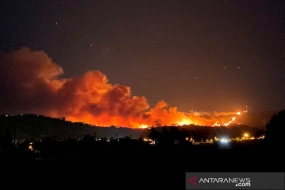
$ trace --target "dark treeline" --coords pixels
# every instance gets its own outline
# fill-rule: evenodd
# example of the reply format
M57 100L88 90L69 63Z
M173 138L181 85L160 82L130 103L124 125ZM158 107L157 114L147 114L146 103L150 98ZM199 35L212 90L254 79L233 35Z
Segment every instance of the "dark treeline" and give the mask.
M69 138L65 140L60 140L52 138L46 138L39 140L32 141L28 140L13 144L11 131L7 130L1 138L0 156L3 158L15 159L38 160L60 160L64 161L69 160L76 160L110 156L110 154L125 156L123 154L134 157L139 156L144 156L146 153L153 156L158 153L157 151L167 152L185 150L185 154L189 151L210 154L235 151L238 152L247 152L250 150L258 150L265 147L264 144L264 140L250 140L242 142L234 142L224 145L217 142L210 144L195 145L184 137L188 134L181 133L175 128L170 128L168 131L165 127L161 133L154 129L149 135L152 140L151 142L144 138L134 139L127 137L116 139L99 138L89 135L85 135L82 139Z
M23 141L14 141L13 132L9 129L5 129L0 137L0 160L27 161L85 161L89 160L96 163L118 162L129 165L133 163L151 163L156 162L161 163L174 163L181 166L184 164L192 163L191 167L198 170L202 162L204 167L211 164L221 168L227 168L226 163L234 163L229 167L232 169L244 171L245 167L249 170L257 168L262 162L262 170L280 170L280 163L283 163L284 158L283 154L284 148L283 142L284 130L284 118L285 111L281 111L280 113L273 116L266 126L265 139L246 139L242 141L231 141L227 143L223 143L220 141L214 141L210 143L195 144L191 139L195 139L199 142L212 138L226 136L234 138L239 137L245 132L258 135L263 134L259 131L249 131L250 128L246 126L239 126L228 128L218 128L218 131L214 128L194 126L173 127L159 127L149 129L144 135L139 138L133 138L129 136L114 138L100 137L96 135L85 135L81 138L72 138L61 139L54 137L45 137L41 139L27 139ZM269 161L274 159L274 163ZM193 163L200 163L193 165Z
M170 137L170 133L162 132L156 140L157 144L152 144L142 138L136 139L132 139L129 137L114 139L101 138L96 140L96 136L87 135L80 139L71 138L64 140L59 140L51 138L46 138L32 142L28 140L14 145L9 131L6 131L5 138L2 138L1 146L0 159L2 163L8 162L12 161L18 163L30 161L37 162L71 162L84 163L89 162L95 165L102 166L106 165L108 167L114 165L123 169L133 167L133 169L143 167L140 165L146 165L146 169L155 170L155 167L184 168L189 168L193 171L211 170L220 171L226 170L237 171L252 171L258 169L257 171L273 171L282 170L281 164L284 162L283 155L284 148L277 148L276 144L272 145L268 143L264 139L243 141L239 142L231 142L227 144L222 144L218 141L211 144L206 144L196 145L184 139L179 134Z
M207 140L214 139L215 137L220 138L242 138L245 133L249 134L252 137L257 138L262 136L265 134L265 130L248 126L246 125L235 125L228 127L212 127L206 126L188 125L184 125L186 126L176 127L171 126L159 127L151 128L151 131L152 135L159 134L168 134L171 136L177 136L177 135L184 138L186 137L192 138L194 141L203 142Z

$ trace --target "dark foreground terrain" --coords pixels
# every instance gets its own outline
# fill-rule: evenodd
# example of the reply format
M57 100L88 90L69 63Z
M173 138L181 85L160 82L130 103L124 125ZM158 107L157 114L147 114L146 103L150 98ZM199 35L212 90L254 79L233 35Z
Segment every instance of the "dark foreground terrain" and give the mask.
M16 147L12 146L2 151L0 157L2 166L1 171L6 173L2 181L6 178L18 181L24 180L27 187L31 187L38 188L38 182L41 188L75 188L84 189L92 187L92 189L181 189L185 189L185 172L269 172L284 171L284 162L283 149L269 145L263 140L230 143L225 145L220 144L196 145L189 144L179 145L162 145L158 146L150 145L138 140L124 140L112 142L86 141L79 142L71 140L63 142L58 142L50 139L31 144L27 141L20 144ZM16 183L13 185L22 187L23 183ZM8 171L2 170L6 167ZM27 182L31 180L31 184Z
M0 148L1 178L2 187L22 188L49 189L176 189L185 189L185 176L186 172L284 172L284 142L285 110L276 115L275 114L266 126L265 139L260 139L224 142L219 141L215 141L211 144L197 144L189 142L188 134L173 128L159 132L155 130L151 130L149 137L157 142L153 144L143 138L137 139L133 139L129 137L123 138L110 139L102 138L97 140L94 136L88 135L79 140L74 138L59 141L51 138L47 138L32 141L28 140L21 142L13 142L11 131L5 129L4 135L1 137ZM192 133L192 137L195 137L195 133ZM4 185L8 181L8 186Z
M145 169L150 166L154 166L158 168L186 168L195 171L209 170L218 171L234 170L235 171L267 171L271 170L274 171L282 169L280 161L284 158L282 149L268 145L264 140L250 140L242 142L231 142L227 144L222 144L218 143L198 145L189 144L169 145L151 145L139 140L131 139L127 139L113 140L113 142L91 141L86 140L78 141L71 139L64 141L58 141L50 139L31 143L27 141L21 143L16 146L12 145L2 150L0 154L0 159L3 161L26 162L34 162L45 163L52 162L56 163L79 162L88 162L93 163L101 167L115 165L125 167L130 167L137 168L145 164Z

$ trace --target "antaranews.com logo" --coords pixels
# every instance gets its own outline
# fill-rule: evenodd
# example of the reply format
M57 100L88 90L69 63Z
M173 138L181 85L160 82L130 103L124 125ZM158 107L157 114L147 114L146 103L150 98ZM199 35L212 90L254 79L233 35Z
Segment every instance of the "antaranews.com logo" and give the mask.
M194 176L190 178L189 177L188 182L191 184L195 186L198 186L200 184L233 184L234 186L241 187L247 187L251 186L251 182L250 178L216 178L212 177L202 178L204 177L199 178L198 176Z
M210 190L216 189L223 190L221 189L230 190L235 190L239 189L246 190L252 190L256 189L263 190L284 190L284 172L186 172L185 179L186 190L207 190L212 189Z

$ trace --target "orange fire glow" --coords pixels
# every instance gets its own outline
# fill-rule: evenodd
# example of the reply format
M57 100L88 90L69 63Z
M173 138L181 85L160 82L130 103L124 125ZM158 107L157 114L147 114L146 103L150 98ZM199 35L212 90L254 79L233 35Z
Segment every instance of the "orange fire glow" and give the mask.
M0 111L8 113L25 112L41 114L53 117L63 117L67 120L75 122L82 122L98 126L114 126L123 127L146 128L153 126L187 125L191 124L209 126L226 126L235 121L235 117L242 114L239 112L210 113L196 112L192 112L186 113L178 111L177 107L171 107L163 100L159 101L154 107L150 107L145 96L132 96L130 88L131 87L117 84L111 84L103 73L96 70L86 72L84 75L71 78L63 78L59 77L63 74L63 69L51 60L45 52L41 51L32 51L28 48L21 48L23 49L8 53L0 60L1 65L0 78L3 87L1 105L3 105ZM10 105L6 102L14 102Z

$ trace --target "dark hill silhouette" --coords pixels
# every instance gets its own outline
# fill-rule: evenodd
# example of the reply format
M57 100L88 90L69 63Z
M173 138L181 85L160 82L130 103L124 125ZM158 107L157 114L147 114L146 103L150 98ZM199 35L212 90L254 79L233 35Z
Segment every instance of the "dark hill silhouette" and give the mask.
M142 135L145 130L137 129L136 130L128 128L104 127L94 126L79 122L75 122L65 121L64 118L55 118L47 117L42 115L28 114L22 114L20 115L0 115L0 133L3 133L5 129L9 129L12 133L14 139L14 132L16 132L16 140L21 141L27 139L42 139L48 137L53 137L58 139L75 138L80 138L86 135L97 135L98 137L117 138L121 138L127 136L138 138Z
M142 136L147 136L150 130L148 129L134 129L123 127L118 128L113 126L107 127L94 126L81 122L73 122L67 121L63 118L53 118L41 115L29 114L23 114L19 115L0 115L0 131L4 132L5 129L9 129L16 138L19 141L27 139L42 139L48 137L53 137L58 139L75 138L81 138L86 135L91 135L99 137L113 138L122 138L128 136L134 138L139 138ZM245 125L237 125L232 126L228 127L214 127L204 126L188 125L180 126L180 128L186 130L190 134L189 136L195 137L195 141L204 141L207 139L211 139L215 137L220 137L225 136L234 138L242 136L245 132L250 134L255 137L261 136L265 131ZM164 128L170 128L174 126L164 126L162 127L156 127L158 131Z

